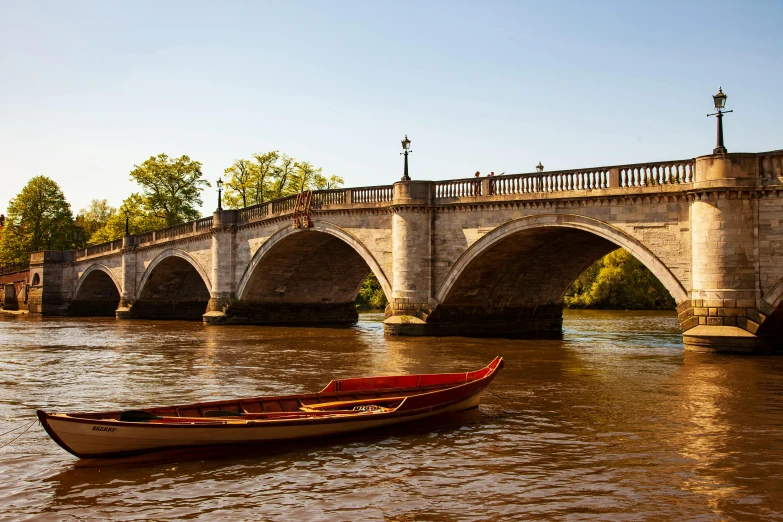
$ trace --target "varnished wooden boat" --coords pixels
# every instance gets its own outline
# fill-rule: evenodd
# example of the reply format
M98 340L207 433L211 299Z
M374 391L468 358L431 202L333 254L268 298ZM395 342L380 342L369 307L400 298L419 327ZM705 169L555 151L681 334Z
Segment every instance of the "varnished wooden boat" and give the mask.
M269 441L314 438L349 433L407 422L478 406L480 395L503 366L503 359L498 357L482 370L462 373L385 376L334 380L318 393L238 399L151 408L134 411L115 411L84 413L47 413L38 409L38 416L45 430L63 449L80 458L104 458L125 456L169 449L205 446L247 444Z

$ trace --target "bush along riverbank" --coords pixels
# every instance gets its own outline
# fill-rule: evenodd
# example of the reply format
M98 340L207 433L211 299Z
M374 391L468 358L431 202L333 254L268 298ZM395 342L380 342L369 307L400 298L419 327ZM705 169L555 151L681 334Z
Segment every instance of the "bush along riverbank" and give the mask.
M364 281L357 297L356 305L359 310L366 311L384 311L388 303L387 299L380 284L375 275L371 272Z
M605 256L594 263L573 282L566 292L564 303L567 308L650 310L674 309L676 304L669 293L658 279L639 261L622 248Z

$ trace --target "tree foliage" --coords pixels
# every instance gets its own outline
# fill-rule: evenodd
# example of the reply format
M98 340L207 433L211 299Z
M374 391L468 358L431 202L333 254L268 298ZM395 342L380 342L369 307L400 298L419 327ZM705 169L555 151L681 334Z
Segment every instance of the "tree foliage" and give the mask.
M147 204L146 199L141 194L133 193L124 201L119 210L110 216L105 226L92 234L87 243L93 245L121 239L125 234L126 210L128 211L129 230L130 234L139 234L153 230L164 228L167 226L163 216L151 210Z
M104 228L112 217L117 213L117 209L109 205L107 199L93 199L87 209L81 209L76 217L76 226L82 230L84 241L89 244L93 244L90 240L95 233Z
M581 274L567 290L564 300L566 306L573 308L624 309L672 309L676 306L674 300L662 284L644 265L625 250L619 249L597 261Z
M385 309L388 303L387 299L377 278L371 271L364 281L358 294L356 304L363 309Z
M0 241L0 263L7 264L29 262L29 252L49 249L62 250L74 248L74 222L71 208L58 184L46 176L38 176L31 179L18 195L9 202L8 214Z
M223 171L227 178L225 195L223 201L227 208L241 208L261 203L273 199L292 195L305 190L322 190L340 187L344 182L342 178L336 175L324 176L322 170L305 161L300 162L287 155L276 151L254 154L250 160L240 158Z
M165 154L160 154L156 157L152 156L140 165L135 165L130 174L131 178L141 186L144 206L164 219L165 226L171 226L186 222L200 217L199 207L202 205L201 190L211 185L203 177L200 162L193 161L186 155L176 158L170 158Z

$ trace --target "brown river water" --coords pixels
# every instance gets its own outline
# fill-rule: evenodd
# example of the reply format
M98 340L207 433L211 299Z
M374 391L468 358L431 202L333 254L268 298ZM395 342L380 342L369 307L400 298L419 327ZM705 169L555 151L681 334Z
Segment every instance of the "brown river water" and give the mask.
M685 354L673 312L566 312L563 340L526 340L384 337L379 314L365 314L354 328L206 327L199 323L0 316L0 433L33 422L35 408L64 411L116 409L254 395L316 391L333 378L384 374L478 370L500 354L507 362L477 409L427 422L338 439L145 456L112 461L80 461L55 445L37 423L14 442L0 449L0 520L357 520L363 521L482 520L783 520L783 358ZM0 445L12 439L16 432L0 437Z

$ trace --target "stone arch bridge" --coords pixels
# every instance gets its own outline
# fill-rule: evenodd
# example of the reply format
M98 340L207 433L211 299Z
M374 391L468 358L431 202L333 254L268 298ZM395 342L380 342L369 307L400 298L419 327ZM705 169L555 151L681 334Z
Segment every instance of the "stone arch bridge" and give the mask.
M567 287L594 261L618 247L625 248L655 274L675 299L687 349L753 352L777 347L783 327L783 150L766 153L710 155L686 160L473 179L398 182L393 185L314 192L310 213L311 227L294 228L295 196L237 210L217 210L212 217L75 251L34 253L31 257L30 312L48 315L115 315L122 319L143 318L202 319L206 324L250 324L350 322L358 319L354 304L361 283L372 269L389 299L385 323L386 333L418 335L503 335L548 334L561 332L563 299Z

